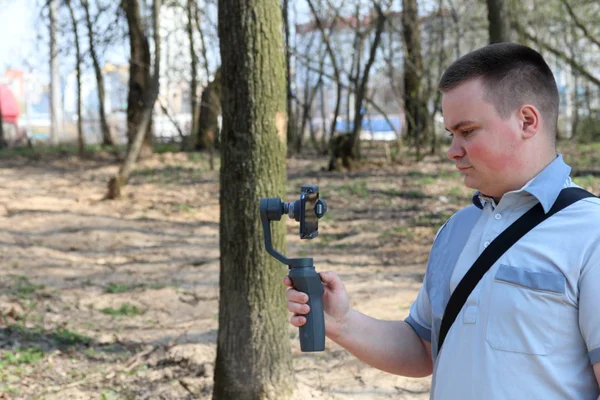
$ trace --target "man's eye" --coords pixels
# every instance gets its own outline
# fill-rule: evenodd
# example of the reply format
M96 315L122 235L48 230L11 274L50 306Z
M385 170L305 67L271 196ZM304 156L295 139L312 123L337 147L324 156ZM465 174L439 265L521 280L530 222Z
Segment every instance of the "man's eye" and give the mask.
M461 132L461 134L466 136L467 135L471 134L474 130L475 129L468 129L470 130L465 130Z

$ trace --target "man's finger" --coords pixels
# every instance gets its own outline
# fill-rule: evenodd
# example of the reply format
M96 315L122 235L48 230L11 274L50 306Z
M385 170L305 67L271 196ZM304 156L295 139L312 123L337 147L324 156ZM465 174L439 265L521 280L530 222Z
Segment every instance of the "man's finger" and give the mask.
M321 281L331 287L333 291L341 285L341 280L338 275L334 272L326 271L327 272L322 272L319 274L321 278Z
M290 318L290 320L291 324L296 327L298 327L303 326L306 322L306 318L301 316L297 316L295 315Z
M310 311L310 307L306 304L297 303L297 302L288 301L287 306L288 310L293 313L296 314L306 314Z
M308 302L308 295L307 295L292 288L288 288L286 292L286 298L290 301L303 304Z

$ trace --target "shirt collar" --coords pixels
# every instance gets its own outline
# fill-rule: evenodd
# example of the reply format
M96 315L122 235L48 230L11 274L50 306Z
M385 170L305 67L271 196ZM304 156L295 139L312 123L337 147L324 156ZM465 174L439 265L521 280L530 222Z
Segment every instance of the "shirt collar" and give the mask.
M562 155L558 154L556 158L536 176L528 182L520 189L509 193L527 192L536 198L541 204L546 213L550 210L564 186L566 180L569 176L571 169L564 161ZM472 200L474 205L483 210L484 203L491 201L494 206L493 200L477 191L473 196Z

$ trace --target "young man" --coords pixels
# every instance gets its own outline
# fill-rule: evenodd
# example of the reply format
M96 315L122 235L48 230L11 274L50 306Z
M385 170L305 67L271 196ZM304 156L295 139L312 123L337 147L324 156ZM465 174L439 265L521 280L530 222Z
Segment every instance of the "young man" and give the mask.
M450 295L483 250L507 227L539 202L547 213L563 188L575 186L569 177L570 168L556 152L555 143L559 98L553 74L539 53L523 45L504 43L487 46L466 55L450 66L441 79L442 105L445 127L453 137L448 157L462 174L466 186L477 190L472 205L456 213L438 232L431 251L424 283L406 321L385 321L373 319L350 308L347 294L339 277L333 272L320 273L325 289L326 335L366 363L390 373L418 377L433 374L431 399L597 399L599 394L600 365L600 200L596 198L583 199L552 216L524 236L499 258L474 289L447 335L440 353L436 352L442 316ZM287 296L292 326L303 326L308 309L306 295L289 288ZM292 286L287 277L284 284Z

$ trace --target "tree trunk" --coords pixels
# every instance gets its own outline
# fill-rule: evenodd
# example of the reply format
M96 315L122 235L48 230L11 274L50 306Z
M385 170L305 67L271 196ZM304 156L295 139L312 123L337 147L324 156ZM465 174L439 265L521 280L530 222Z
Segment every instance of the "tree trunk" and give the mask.
M59 4L58 0L50 0L49 5L50 29L50 58L51 80L50 88L51 120L50 141L52 145L57 145L60 139L59 136L62 131L62 107L61 102L59 50L58 45L58 37L59 33L58 20L58 8Z
M284 197L286 193L286 138L287 132L285 66L280 0L219 0L219 32L223 81L223 127L221 148L220 233L221 275L220 286L219 326L213 400L237 400L286 399L292 394L293 374L284 290L281 282L287 268L264 251L263 234L259 214L259 199L263 197ZM274 247L285 250L284 224L273 223Z
M310 87L309 83L310 81L310 70L307 68L307 72L304 89L302 109L302 117L299 130L296 135L296 142L295 140L296 148L296 154L301 154L304 143L304 138L307 123L309 125L309 129L312 133L312 110L314 101L319 89L323 84L325 53L322 54L319 66L319 76L317 82L314 87Z
M198 116L197 103L197 72L198 58L195 50L194 31L193 21L196 14L195 6L197 6L196 1L198 0L187 0L187 30L191 63L191 75L190 92L192 121L190 135L191 135L197 131Z
M505 0L487 0L488 16L489 43L510 42L511 40L510 21L508 15L508 9Z
M155 49L154 70L147 90L142 94L144 107L140 116L140 121L139 125L135 126L136 131L132 143L130 144L126 158L121 167L117 176L111 178L108 184L108 192L106 196L107 199L116 199L121 197L121 189L126 183L145 142L148 130L151 124L154 106L159 93L161 47L160 36L160 9L162 4L161 0L153 0L153 10L152 14L153 28L153 38ZM128 129L133 129L129 126Z
M432 88L433 84L429 87L428 92L430 93L435 90L433 105L433 110L427 113L428 120L428 124L430 131L431 144L430 151L430 155L435 155L438 151L439 144L435 124L435 117L439 111L441 114L441 92ZM446 41L446 29L445 18L440 18L439 38L438 38L441 48L439 52L437 65L438 69L436 80L443 74L443 69L446 64L446 52L443 48ZM444 16L444 0L438 0L438 16Z
M96 79L98 93L100 125L102 134L102 146L114 146L114 141L111 134L110 128L107 121L105 107L105 91L103 75L95 48L95 41L93 27L89 9L89 4L87 0L80 0L85 11L86 23L88 34L89 50L92 61Z
M327 106L328 102L325 85L321 85L319 90L320 102L320 110L322 127L321 128L321 135L319 147L317 150L319 153L323 153L323 155L327 154L326 144L328 139L327 134L328 130L327 125Z
M195 25L200 37L201 47L202 48L203 64L204 70L207 80L210 75L210 71L208 61L208 54L206 42L204 32L201 25L200 20L200 16L199 7L196 5L194 8L194 19Z
M361 71L361 51L357 51L358 57L356 61L356 74L354 80L355 85L354 90L354 107L353 130L347 139L340 139L336 141L332 141L332 146L331 159L329 165L330 170L338 168L336 159L342 157L342 165L346 168L352 168L354 162L360 160L360 136L362 129L362 121L364 117L364 103L367 96L368 83L372 67L376 59L377 51L381 42L381 38L386 22L386 16L378 3L374 3L376 14L374 38L370 45L369 56L363 70ZM362 48L362 36L365 33L357 33L357 50ZM357 10L357 20L358 18L358 8Z
M198 121L198 129L196 135L196 151L208 150L212 150L219 135L219 131L218 118L222 111L221 104L221 70L219 67L213 79L204 90L201 97Z
M407 123L406 135L409 142L415 147L417 160L421 160L421 147L424 146L428 135L428 116L422 87L423 67L421 52L420 29L417 2L416 0L403 0L403 11L402 16L404 43L405 47L404 58L404 105Z
M576 137L579 125L579 113L580 103L577 89L579 82L578 75L572 71L573 79L573 89L571 94L572 98L571 111L572 115L571 126L571 134L569 139L572 139Z
M85 151L85 143L83 134L82 115L81 84L81 53L77 21L75 17L72 5L71 0L66 0L66 4L68 8L73 30L76 54L76 65L77 87L77 122L78 142L79 156L83 158Z
M151 85L150 70L150 53L148 40L145 34L138 0L122 0L121 5L126 15L129 29L130 51L130 68L127 115L127 135L130 149L136 136L137 131L142 122L144 111L147 107L147 103L148 99L146 95L150 90ZM139 155L142 157L148 157L152 152L152 117L146 127L146 131Z
M290 0L283 0L282 8L285 39L285 49L286 71L286 106L288 118L287 129L287 143L294 143L296 138L297 133L296 117L293 111L293 106L292 102L294 97L294 81L290 71L292 71L291 64L291 56L292 52L291 45L291 34L289 16L289 12Z

